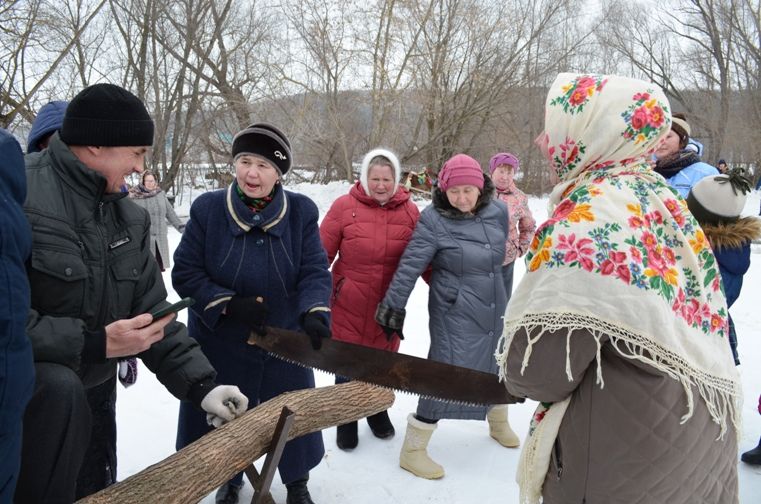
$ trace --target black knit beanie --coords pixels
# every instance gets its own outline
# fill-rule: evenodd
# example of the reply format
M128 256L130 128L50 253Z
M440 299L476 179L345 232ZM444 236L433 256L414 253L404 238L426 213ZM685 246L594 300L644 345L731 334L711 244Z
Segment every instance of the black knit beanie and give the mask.
M253 154L268 160L274 165L281 175L287 173L291 166L291 146L289 140L283 132L274 126L266 123L255 123L237 133L233 139L232 154L234 159L243 154Z
M96 84L86 88L73 98L67 107L59 135L62 141L68 145L95 146L149 146L153 145L154 124L143 102L136 96L127 90L113 84Z

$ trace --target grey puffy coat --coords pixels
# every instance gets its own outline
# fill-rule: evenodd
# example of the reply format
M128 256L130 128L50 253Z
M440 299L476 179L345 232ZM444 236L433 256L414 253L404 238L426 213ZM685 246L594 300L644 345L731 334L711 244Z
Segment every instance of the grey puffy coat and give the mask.
M130 193L130 196L135 203L148 211L151 223L150 236L150 248L152 253L156 254L157 248L161 259L161 264L165 269L169 269L171 265L167 234L168 230L167 224L167 220L179 231L181 231L183 224L177 216L164 191L160 191L153 196L141 197L134 197L134 193Z
M445 195L437 187L433 191L433 203L422 211L411 240L405 250L382 304L395 309L404 308L417 279L430 264L432 268L428 307L431 344L428 359L496 374L497 368L494 354L502 329L502 317L508 301L501 275L508 230L508 212L504 203L493 199L494 186L486 175L485 186L476 206L475 214L463 214L450 205ZM418 405L417 415L431 419L451 418L484 420L487 408L483 406L468 406L421 398Z

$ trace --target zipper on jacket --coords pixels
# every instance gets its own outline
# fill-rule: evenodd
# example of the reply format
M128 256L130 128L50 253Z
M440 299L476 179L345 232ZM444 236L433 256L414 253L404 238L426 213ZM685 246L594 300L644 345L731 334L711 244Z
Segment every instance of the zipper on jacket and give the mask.
M101 263L103 275L103 285L99 312L98 317L98 326L106 326L105 321L108 311L109 306L108 297L108 286L110 275L108 260L107 228L104 235L104 224L103 203L102 200L99 204L100 221L96 228L98 232L98 237L99 241L102 245L101 255Z
M58 231L52 228L39 226L41 227L32 227L33 232L36 232L60 238L64 240L68 243L75 243L82 254L82 259L85 260L85 248L84 243L75 236ZM44 245L38 245L34 248L38 248L48 250L56 250L68 253L72 253L72 250L62 245L54 244L46 244Z
M68 242L72 242L78 244L82 242L78 240L78 236L72 234L68 234L51 227L45 226L32 226L32 230L46 235L56 236L57 237L62 238Z
M556 476L558 481L560 480L563 472L562 453L558 442L557 440L554 447L557 470Z

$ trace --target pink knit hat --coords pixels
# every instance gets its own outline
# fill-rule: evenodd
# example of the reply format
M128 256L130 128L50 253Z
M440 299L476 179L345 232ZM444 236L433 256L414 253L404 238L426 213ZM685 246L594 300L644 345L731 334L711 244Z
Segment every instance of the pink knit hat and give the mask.
M477 187L482 190L484 186L484 174L478 162L470 156L463 154L457 154L445 162L438 175L438 182L439 188L445 192L448 188L460 185L472 185Z
M520 164L519 160L514 154L505 152L503 153L499 153L495 155L490 159L489 166L489 170L490 174L493 174L497 167L501 165L507 165L512 166L515 172L519 171Z

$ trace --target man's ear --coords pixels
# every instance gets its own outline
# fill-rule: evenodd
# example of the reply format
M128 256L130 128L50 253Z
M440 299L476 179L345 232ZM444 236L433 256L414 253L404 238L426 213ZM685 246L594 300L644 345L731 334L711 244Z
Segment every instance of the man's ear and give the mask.
M86 146L85 148L90 155L97 157L101 154L102 150L102 147L98 146Z

